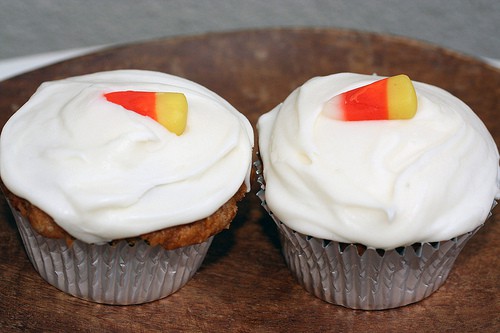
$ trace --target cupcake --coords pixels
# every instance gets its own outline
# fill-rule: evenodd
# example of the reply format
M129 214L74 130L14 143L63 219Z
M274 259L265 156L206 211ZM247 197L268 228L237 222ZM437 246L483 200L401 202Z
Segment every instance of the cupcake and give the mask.
M416 302L430 295L444 283L461 249L488 217L499 192L498 151L494 141L484 125L468 106L449 93L437 87L413 81L403 75L389 78L348 73L312 78L296 90L273 110L261 116L258 121L260 166L259 178L263 188L258 194L280 231L284 257L293 275L306 290L322 300L350 308L371 310L393 308Z
M111 304L138 304L166 297L185 285L200 266L214 236L229 226L237 211L237 203L250 190L249 177L252 157L253 133L249 121L226 101L211 91L189 80L158 72L135 70L119 70L92 74L43 83L27 103L12 116L3 128L0 139L0 170L3 191L12 210L28 255L35 268L46 281L69 294L95 302Z

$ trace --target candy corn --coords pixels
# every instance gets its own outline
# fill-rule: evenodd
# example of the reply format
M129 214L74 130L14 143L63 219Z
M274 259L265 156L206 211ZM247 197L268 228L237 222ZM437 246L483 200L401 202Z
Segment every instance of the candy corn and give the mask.
M411 80L405 75L398 75L377 81L371 84L348 91L334 97L325 103L323 111L325 115L334 119L349 121L379 120L409 119L413 118L417 110L417 100L415 91Z
M103 95L110 102L120 105L126 109L151 118L157 121L170 131L180 136L185 130L187 121L187 101L185 95L181 93L165 92L124 91L118 91L109 93Z

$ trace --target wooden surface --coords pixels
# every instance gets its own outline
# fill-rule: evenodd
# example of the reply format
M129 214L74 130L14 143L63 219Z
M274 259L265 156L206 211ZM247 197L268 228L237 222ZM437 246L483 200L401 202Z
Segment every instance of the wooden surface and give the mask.
M446 283L430 297L416 304L392 310L370 312L347 309L322 302L305 292L292 278L281 255L276 231L271 221L262 210L254 194L256 185L247 196L231 229L217 236L200 270L188 284L174 295L159 301L137 306L110 306L94 304L62 293L42 280L28 261L15 225L4 201L0 203L0 327L2 332L19 330L54 331L118 331L269 332L322 332L327 331L350 332L367 331L378 332L439 331L448 330L457 332L476 331L491 332L500 331L500 262L499 258L500 228L496 213L469 243L458 259ZM406 73L413 79L441 86L467 102L484 121L499 145L500 141L500 71L471 58L431 45L399 38L342 30L276 29L222 33L151 41L114 48L53 65L0 83L0 126L27 100L41 82L90 72L123 68L137 68L164 71L196 81L221 95L247 116L254 125L259 115L269 110L286 97L292 90L310 77L344 71L390 75Z

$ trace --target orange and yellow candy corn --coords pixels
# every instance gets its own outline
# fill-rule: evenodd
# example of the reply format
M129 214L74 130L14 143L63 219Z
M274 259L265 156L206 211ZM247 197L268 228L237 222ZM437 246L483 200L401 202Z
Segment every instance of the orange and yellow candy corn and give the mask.
M413 118L417 110L417 99L414 87L408 76L402 74L377 81L368 85L351 90L335 96L326 103L323 112L328 116L335 119L348 121L381 120L408 119Z
M128 110L133 111L144 116L147 116L155 120L169 130L177 135L181 135L185 131L187 120L187 101L185 95L181 93L167 92L122 91L118 91L109 93L103 95L108 101L121 106Z

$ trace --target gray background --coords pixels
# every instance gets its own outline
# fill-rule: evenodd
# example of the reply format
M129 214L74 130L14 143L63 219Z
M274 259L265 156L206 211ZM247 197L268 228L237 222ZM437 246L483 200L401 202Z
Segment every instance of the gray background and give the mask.
M81 47L141 41L161 37L253 28L298 26L337 27L392 34L428 41L466 54L500 59L500 1L496 0L334 0L267 0L263 1L253 0L113 0L0 0L0 59Z

